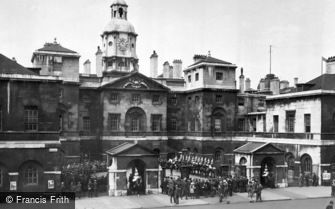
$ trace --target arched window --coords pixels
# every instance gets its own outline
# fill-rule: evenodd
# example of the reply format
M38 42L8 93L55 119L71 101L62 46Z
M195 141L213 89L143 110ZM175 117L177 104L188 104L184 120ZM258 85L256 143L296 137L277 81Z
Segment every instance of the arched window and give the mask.
M147 123L146 119L146 115L144 111L142 109L138 107L134 107L134 108L129 109L126 114L126 121L125 125L126 131L132 132L145 131L146 131L146 123Z
M225 117L225 113L224 109L220 108L216 108L212 113L212 130L215 132L221 132L225 131L225 126L224 121Z
M310 156L311 155L305 154L301 157L301 169L303 173L310 172L311 174L312 170L312 160Z
M245 157L241 157L239 163L239 165L244 166L246 166L247 162L247 159Z
M24 172L24 180L26 184L35 185L39 184L38 183L38 169L34 166L31 165L27 167Z
M219 147L220 148L217 148L215 149L214 158L215 161L220 160L222 160L223 154L223 149Z
M194 148L193 151L193 153L198 153L198 149L196 148Z
M36 186L43 182L43 169L41 165L38 162L34 161L27 161L20 166L19 173L20 183L24 184L22 185L32 186ZM26 188L30 188L32 187L28 187Z

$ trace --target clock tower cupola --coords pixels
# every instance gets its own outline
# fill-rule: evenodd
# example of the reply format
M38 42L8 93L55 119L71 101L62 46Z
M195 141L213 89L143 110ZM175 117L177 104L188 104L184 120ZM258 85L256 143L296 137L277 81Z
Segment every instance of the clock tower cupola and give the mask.
M129 72L138 70L138 59L136 53L136 41L137 35L135 31L134 27L128 20L128 6L124 0L114 0L111 6L111 19L104 29L104 30L101 36L102 37L103 55L103 71L107 72L112 71L116 71Z

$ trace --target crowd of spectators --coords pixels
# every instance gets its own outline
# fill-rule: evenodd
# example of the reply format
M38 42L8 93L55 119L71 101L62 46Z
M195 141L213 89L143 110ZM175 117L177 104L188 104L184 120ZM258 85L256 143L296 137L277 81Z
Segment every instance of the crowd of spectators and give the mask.
M255 193L256 195L256 201L261 201L261 192L263 187L258 181L253 179L249 180L245 177L233 177L224 178L220 177L214 178L185 178L183 179L179 177L165 177L161 185L162 193L170 196L170 202L172 203L179 204L179 199L187 198L196 199L201 197L199 196L210 197L218 196L221 203L223 199L229 204L228 197L233 195L233 193L242 192L247 192L252 201Z
M106 192L108 183L107 174L107 165L105 161L93 160L95 161L85 160L79 162L74 162L65 164L62 168L61 185L61 191L68 191L75 192L77 197L79 198L87 194L88 197L92 197L97 196L99 192Z

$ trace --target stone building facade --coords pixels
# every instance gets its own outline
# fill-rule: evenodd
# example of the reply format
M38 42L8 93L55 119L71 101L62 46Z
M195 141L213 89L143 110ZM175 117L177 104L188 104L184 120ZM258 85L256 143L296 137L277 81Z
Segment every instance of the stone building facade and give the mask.
M109 195L119 195L126 190L129 177L136 173L141 176L145 184L142 191L158 191L161 169L158 164L158 158L174 158L182 150L213 159L219 175L242 175L261 179L266 167L275 177L276 185L284 186L297 184L299 175L316 173L320 178L320 182L326 182L322 174L330 171L331 163L335 162L334 149L334 92L332 84L335 79L332 73L325 74L305 84L298 84L288 91L278 91L287 87L286 81L281 84L275 76L267 76L267 84L258 91L250 88L250 80L245 79L242 71L240 78L240 87L236 88L236 73L237 65L215 58L210 55L195 55L193 64L183 69L181 60L175 59L171 67L168 62L164 62L162 75L158 75L158 53L154 51L150 62L151 78L139 73L136 51L137 35L133 26L128 20L128 7L124 0L115 0L111 7L111 20L102 33L102 47L96 50L96 74L90 72L92 62L85 62L85 73L79 74L79 54L62 46L55 41L35 51L32 57L33 68L25 68L4 56L0 57L7 65L0 64L1 75L0 92L1 101L0 122L0 190L7 191L17 183L16 191L42 191L56 190L60 188L59 175L62 162L78 161L84 156L94 159L104 159L108 161L109 169ZM25 121L39 121L25 127ZM48 188L53 181L55 186ZM271 89L276 89L274 94Z

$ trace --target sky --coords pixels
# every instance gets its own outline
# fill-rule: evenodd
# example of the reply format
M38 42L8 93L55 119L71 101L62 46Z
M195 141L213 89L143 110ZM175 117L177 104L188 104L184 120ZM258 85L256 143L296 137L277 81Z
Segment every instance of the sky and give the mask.
M251 78L251 87L256 88L260 78L269 73L269 45L272 45L272 73L276 74L281 80L288 80L292 85L294 77L298 77L300 82L306 82L321 74L321 57L335 56L335 1L331 0L185 0L126 0L128 7L128 20L133 24L138 35L137 40L137 55L139 59L139 71L146 75L150 74L150 62L149 58L153 50L157 51L159 62L159 71L162 71L162 66L165 61L171 62L175 59L182 59L184 68L192 64L193 54L208 54L208 50L213 57L236 64L239 68L243 67L245 77ZM105 26L111 18L110 11L111 0L1 0L0 15L0 53L8 57L15 57L18 62L27 67L31 67L31 57L34 50L43 47L45 42L52 42L55 37L62 46L78 52L81 56L79 68L83 69L83 63L89 58L92 62L92 68L95 68L95 53L98 45L101 45L101 34ZM241 71L238 68L236 75L237 81Z

